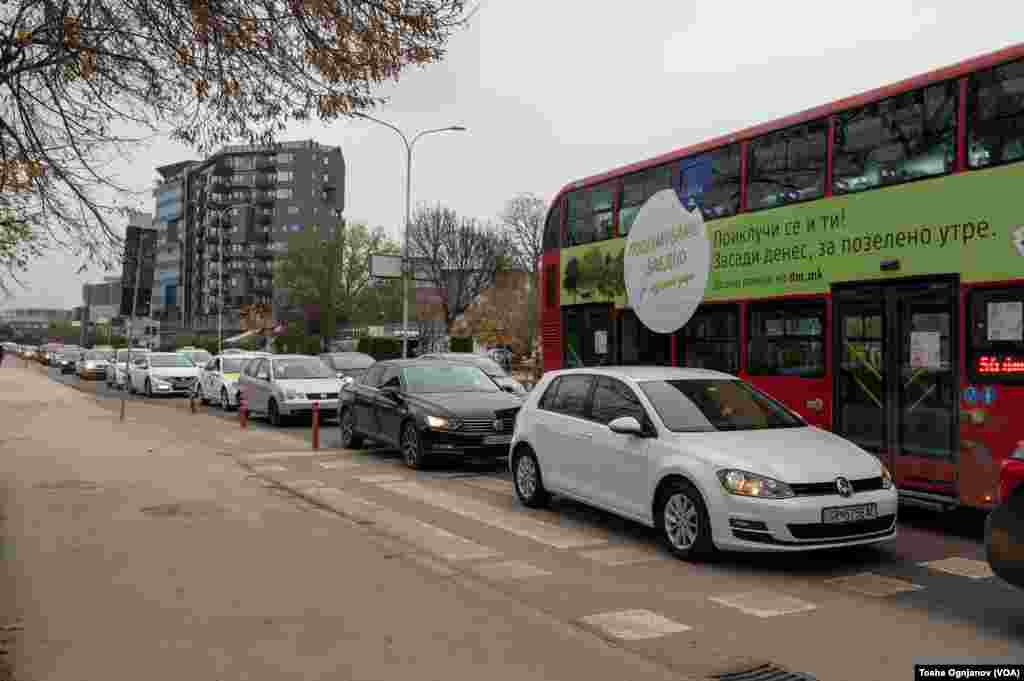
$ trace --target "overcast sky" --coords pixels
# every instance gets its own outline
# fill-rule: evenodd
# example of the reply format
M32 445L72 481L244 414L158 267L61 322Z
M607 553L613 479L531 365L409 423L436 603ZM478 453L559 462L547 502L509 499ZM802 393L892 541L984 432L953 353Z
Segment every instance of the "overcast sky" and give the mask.
M424 129L460 124L469 132L432 135L418 142L413 157L413 202L441 202L465 215L493 219L516 192L531 192L548 199L570 181L908 77L1021 41L1024 4L999 0L916 2L909 0L862 0L856 3L814 2L803 0L697 0L685 3L642 2L618 3L575 0L486 0L469 28L454 37L445 62L410 71L382 92L393 100L375 114L412 134ZM404 210L404 147L395 132L367 121L355 120L293 127L281 140L313 139L342 147L347 162L346 217L398 233ZM81 304L81 283L101 280L105 273L95 267L77 275L81 260L56 253L34 265L25 279L28 285L0 307L70 307ZM143 189L150 183L157 166L196 157L185 148L162 139L121 164L117 171ZM152 200L141 208L153 212Z

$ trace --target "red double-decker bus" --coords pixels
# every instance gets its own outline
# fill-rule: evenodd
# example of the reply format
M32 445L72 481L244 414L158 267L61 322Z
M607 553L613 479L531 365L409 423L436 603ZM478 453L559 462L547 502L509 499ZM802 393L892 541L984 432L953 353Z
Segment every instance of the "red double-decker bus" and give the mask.
M601 364L654 364L712 368L738 375L787 403L813 424L833 430L879 456L893 472L905 500L938 509L961 505L987 509L995 498L1000 464L1024 438L1024 43L904 81L569 184L555 196L545 224L539 322L545 369ZM686 208L702 210L712 248L711 272L703 303L686 326L672 335L647 330L629 307L623 281L623 249L634 219L648 198L666 188L673 188Z

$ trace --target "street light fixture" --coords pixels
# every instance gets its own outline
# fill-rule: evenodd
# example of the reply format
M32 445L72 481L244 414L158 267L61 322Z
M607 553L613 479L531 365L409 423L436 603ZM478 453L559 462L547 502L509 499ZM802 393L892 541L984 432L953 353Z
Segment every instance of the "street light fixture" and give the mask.
M408 250L408 232L411 219L411 167L412 151L415 144L419 139L429 134L445 132L464 132L468 129L459 125L421 131L414 136L410 142L406 135L397 127L392 124L359 112L354 112L355 116L375 122L389 128L397 133L405 144L407 153L406 162L405 224L403 234L403 251L402 260L403 264L402 291L402 355L403 359L408 357L408 287L409 283Z
M217 214L218 218L217 223L219 241L218 290L218 354L222 354L223 350L223 318L224 296L224 238L223 217L225 213L234 208L241 207L255 207L255 203L247 202L226 205L221 208L209 208L210 212Z

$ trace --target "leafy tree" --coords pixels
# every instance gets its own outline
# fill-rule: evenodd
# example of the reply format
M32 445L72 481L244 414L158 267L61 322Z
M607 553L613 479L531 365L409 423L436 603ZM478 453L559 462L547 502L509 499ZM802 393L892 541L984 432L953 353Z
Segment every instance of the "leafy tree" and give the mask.
M379 303L380 294L371 292L369 267L370 253L398 253L398 247L380 227L372 232L363 224L340 225L324 234L306 230L293 236L289 241L286 254L275 263L275 285L286 292L289 304L297 306L317 306L320 311L320 333L325 349L335 334L339 323L352 321L361 303L371 302L376 294Z
M149 143L149 135L164 133L204 154L227 142L270 143L292 121L305 123L316 116L325 122L371 110L385 100L373 94L380 84L395 79L409 66L423 66L443 60L448 39L469 19L464 0L413 2L394 0L148 0L8 0L0 6L0 149L0 192L21 197L17 215L49 243L71 248L91 262L116 265L121 240L110 221L121 210L110 198L132 194L116 180L107 163ZM142 133L131 138L123 134L129 129Z
M22 196L13 198L0 193L0 294L11 294L8 284L11 280L19 284L18 275L26 270L33 258L41 255L41 242L38 233L29 222L18 218L15 207L25 203Z
M531 290L528 300L528 323L529 329L528 344L532 349L537 322L537 297L536 292L539 281L540 264L543 253L543 231L547 205L544 200L530 193L524 193L516 196L506 203L501 219L511 238L517 265L530 273Z
M78 344L81 339L81 329L72 325L71 322L61 321L63 322L50 322L47 329L46 337L67 344Z

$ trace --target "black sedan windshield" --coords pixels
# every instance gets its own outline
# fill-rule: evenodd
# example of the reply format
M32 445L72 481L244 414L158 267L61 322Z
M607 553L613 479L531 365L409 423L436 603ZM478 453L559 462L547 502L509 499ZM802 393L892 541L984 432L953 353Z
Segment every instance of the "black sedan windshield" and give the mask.
M683 379L679 380L642 382L641 388L651 401L667 428L676 432L707 432L801 427L807 425L782 405L742 381L734 380Z
M402 370L408 392L413 393L487 392L499 392L500 390L486 374L474 366L438 365L440 366L424 366L408 367Z
M483 356L467 353L463 355L455 354L441 355L439 358L451 361L465 362L479 368L489 376L498 377L506 377L507 373L499 364L488 358Z
M274 362L274 379L294 379L335 378L335 374L320 359L279 359Z

